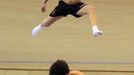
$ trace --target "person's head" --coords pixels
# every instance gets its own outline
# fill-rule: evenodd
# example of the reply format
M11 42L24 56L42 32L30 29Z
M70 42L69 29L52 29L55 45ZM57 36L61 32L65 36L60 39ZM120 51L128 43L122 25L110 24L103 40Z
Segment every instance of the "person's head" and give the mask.
M52 64L50 68L49 75L68 75L69 73L69 68L67 63L63 60L58 60Z

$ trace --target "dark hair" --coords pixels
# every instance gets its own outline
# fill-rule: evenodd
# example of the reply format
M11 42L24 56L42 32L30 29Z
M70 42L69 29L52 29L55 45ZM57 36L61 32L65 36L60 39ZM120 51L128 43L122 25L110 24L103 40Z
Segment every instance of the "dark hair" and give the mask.
M63 60L58 60L52 64L50 68L49 75L67 75L69 72L69 68L67 63Z

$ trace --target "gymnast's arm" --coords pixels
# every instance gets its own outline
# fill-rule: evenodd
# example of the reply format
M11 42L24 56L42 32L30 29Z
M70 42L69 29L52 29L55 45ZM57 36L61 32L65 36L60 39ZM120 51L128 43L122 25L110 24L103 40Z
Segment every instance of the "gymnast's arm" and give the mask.
M49 1L47 0L46 0L41 1L45 4Z
M42 0L41 7L41 11L44 12L46 11L46 2L47 4L48 0Z

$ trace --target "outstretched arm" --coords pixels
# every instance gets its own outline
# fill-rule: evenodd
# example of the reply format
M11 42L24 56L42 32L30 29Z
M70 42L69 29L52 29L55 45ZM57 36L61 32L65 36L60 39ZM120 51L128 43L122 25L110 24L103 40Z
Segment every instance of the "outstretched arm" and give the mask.
M46 11L46 2L47 4L48 0L42 0L41 7L41 11L44 12Z
M45 4L49 1L47 0L46 0L41 1Z

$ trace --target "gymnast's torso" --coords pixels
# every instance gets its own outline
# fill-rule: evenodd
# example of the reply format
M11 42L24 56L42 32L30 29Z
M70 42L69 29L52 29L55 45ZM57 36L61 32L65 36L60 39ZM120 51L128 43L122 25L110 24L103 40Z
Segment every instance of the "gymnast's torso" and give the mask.
M81 1L82 0L60 0L63 1L68 4L75 4Z

